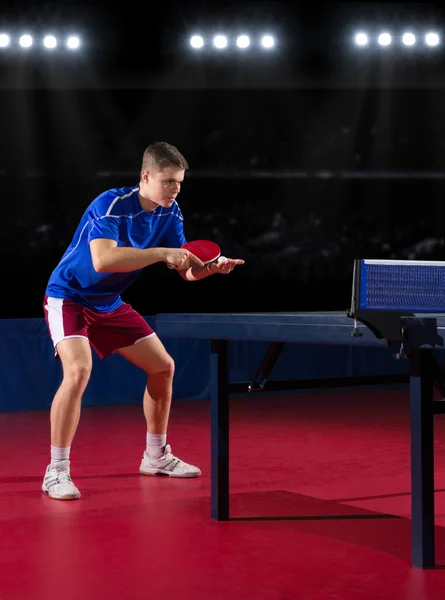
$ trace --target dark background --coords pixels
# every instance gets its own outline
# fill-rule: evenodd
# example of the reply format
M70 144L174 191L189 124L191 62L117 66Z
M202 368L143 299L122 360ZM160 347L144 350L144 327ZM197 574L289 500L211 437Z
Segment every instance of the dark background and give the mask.
M300 3L296 8L279 2L231 3L169 3L162 7L126 2L116 11L109 5L56 2L26 3L4 3L0 29L11 31L77 31L85 42L80 53L7 50L0 53L0 259L1 271L0 318L43 317L42 302L47 279L68 245L83 211L95 196L108 188L137 184L143 150L153 140L164 140L176 145L191 164L179 199L188 238L211 238L221 244L225 256L245 258L246 264L227 277L215 277L190 285L160 264L146 269L124 298L146 316L161 312L347 310L350 302L352 262L355 257L444 260L445 110L445 45L433 50L424 48L356 49L350 40L355 30L364 28L371 33L388 27L397 33L409 28L421 33L430 28L443 33L445 11L436 3ZM187 47L188 36L199 28L213 30L214 23L224 29L271 30L278 38L278 48L267 54L259 52L195 53Z

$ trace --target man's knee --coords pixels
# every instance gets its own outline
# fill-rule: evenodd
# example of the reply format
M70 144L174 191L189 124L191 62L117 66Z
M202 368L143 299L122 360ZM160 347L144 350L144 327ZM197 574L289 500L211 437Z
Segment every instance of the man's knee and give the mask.
M86 386L90 378L92 367L92 355L88 340L80 337L73 337L61 341L57 346L57 350L62 363L63 371L63 382L77 389L83 390Z
M157 372L161 372L165 374L166 376L170 376L173 377L175 370L175 363L172 357L168 354L165 354L167 355L163 356L157 368Z
M170 355L167 355L165 372L166 372L173 377L175 370L175 363L173 359Z
M162 373L165 377L169 377L173 378L175 370L175 363L172 357L167 353L160 356L156 357L156 360L148 361L145 367L145 370L148 375L153 375Z
M91 374L92 366L88 360L76 360L63 365L63 377L64 381L74 388L79 389L84 389L87 385Z

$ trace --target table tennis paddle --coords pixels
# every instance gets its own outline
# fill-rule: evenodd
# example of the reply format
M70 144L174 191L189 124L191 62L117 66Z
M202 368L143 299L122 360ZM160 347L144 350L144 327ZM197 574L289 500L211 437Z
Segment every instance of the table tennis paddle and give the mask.
M208 264L214 262L219 258L221 254L221 250L218 244L214 242L207 240L194 240L186 243L181 247L189 251L201 260L204 264ZM175 266L168 264L168 267L174 270Z

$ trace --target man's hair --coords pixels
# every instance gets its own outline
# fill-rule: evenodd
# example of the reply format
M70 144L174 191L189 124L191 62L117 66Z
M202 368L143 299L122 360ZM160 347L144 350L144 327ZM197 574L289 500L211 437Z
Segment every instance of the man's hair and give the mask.
M176 167L181 170L187 170L189 166L186 160L176 147L166 142L153 142L144 151L141 171L157 172L167 167Z

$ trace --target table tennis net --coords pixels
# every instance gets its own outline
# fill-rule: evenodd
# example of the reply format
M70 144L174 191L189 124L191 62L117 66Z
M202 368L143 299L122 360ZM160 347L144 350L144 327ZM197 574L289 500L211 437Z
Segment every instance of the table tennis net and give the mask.
M358 287L360 308L365 309L397 310L415 312L436 313L445 312L445 262L439 261L409 261L371 260L361 260Z

